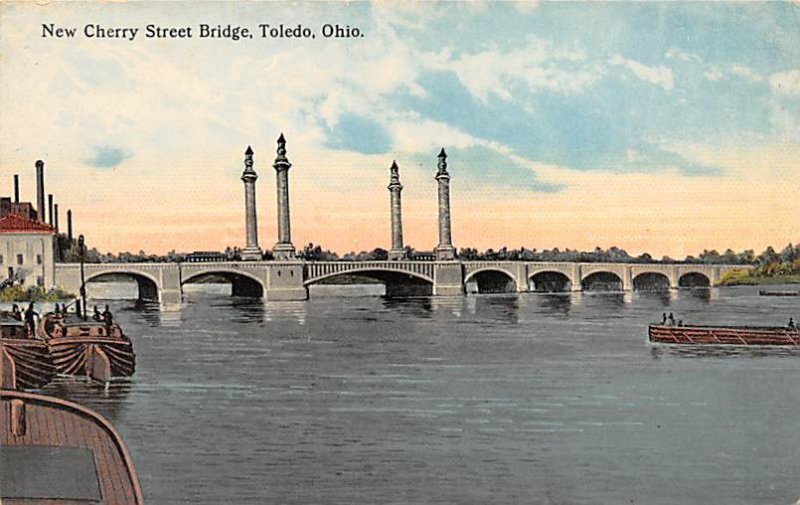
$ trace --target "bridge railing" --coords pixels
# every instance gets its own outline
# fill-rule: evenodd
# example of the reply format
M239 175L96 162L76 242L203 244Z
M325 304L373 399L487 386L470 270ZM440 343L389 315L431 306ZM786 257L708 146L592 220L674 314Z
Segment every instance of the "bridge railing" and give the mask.
M395 271L402 273L415 274L433 281L435 265L433 262L423 261L394 261L377 260L373 261L308 261L305 263L306 273L305 277L307 281L352 272L361 272L373 270L382 271Z

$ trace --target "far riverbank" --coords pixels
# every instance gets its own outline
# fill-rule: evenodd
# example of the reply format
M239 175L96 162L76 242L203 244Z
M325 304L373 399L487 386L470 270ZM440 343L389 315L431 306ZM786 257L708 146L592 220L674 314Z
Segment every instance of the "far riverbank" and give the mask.
M731 286L754 285L798 284L800 284L800 273L781 275L768 276L752 275L749 272L744 271L740 272L733 272L724 276L717 286Z

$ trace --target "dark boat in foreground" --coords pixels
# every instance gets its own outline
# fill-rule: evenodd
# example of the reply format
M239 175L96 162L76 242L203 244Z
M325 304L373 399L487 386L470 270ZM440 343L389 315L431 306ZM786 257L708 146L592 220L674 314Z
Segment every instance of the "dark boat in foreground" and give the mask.
M52 380L56 373L55 367L49 354L49 349L46 343L39 339L28 337L24 323L10 316L3 314L0 318L0 389L32 389L41 388Z
M800 291L779 291L759 290L759 295L762 296L800 296Z
M69 375L86 375L96 380L107 383L114 377L131 376L135 370L135 356L130 339L124 335L119 325L115 323L108 325L100 321L80 319L74 316L65 316L49 314L43 317L40 331L48 346L50 355L58 373Z
M778 327L734 326L682 326L650 325L648 329L650 341L656 343L698 345L727 345L750 346L767 346L772 345L795 346L800 345L800 330L786 326Z
M138 505L143 503L141 488L129 454L120 437L111 424L93 411L71 402L36 394L13 391L0 391L0 501L5 505L83 504Z

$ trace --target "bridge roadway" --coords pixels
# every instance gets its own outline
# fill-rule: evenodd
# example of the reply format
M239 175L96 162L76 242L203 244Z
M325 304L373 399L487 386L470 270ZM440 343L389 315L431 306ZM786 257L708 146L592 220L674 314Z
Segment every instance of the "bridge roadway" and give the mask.
M308 286L342 274L360 274L386 282L388 291L390 285L414 285L426 287L432 295L456 295L487 290L525 292L535 290L566 290L579 291L603 285L628 291L641 287L644 282L655 282L673 289L686 285L715 285L725 272L750 268L739 265L537 262L513 261L399 261L263 261L152 263L116 263L84 264L86 282L110 275L123 275L135 279L139 286L140 298L160 301L164 304L181 303L184 284L211 275L224 277L232 283L234 295L264 296L267 300L284 301L307 300ZM80 264L56 264L56 285L76 294L80 287Z

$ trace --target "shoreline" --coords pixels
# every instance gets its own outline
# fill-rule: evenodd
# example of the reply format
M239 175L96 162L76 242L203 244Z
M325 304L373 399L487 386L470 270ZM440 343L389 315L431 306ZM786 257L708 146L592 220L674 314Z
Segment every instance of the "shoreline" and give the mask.
M765 277L755 276L748 276L734 277L729 279L725 279L717 284L716 287L739 286L745 285L748 286L773 285L785 284L790 285L800 285L800 274L793 274L789 275L785 275Z

